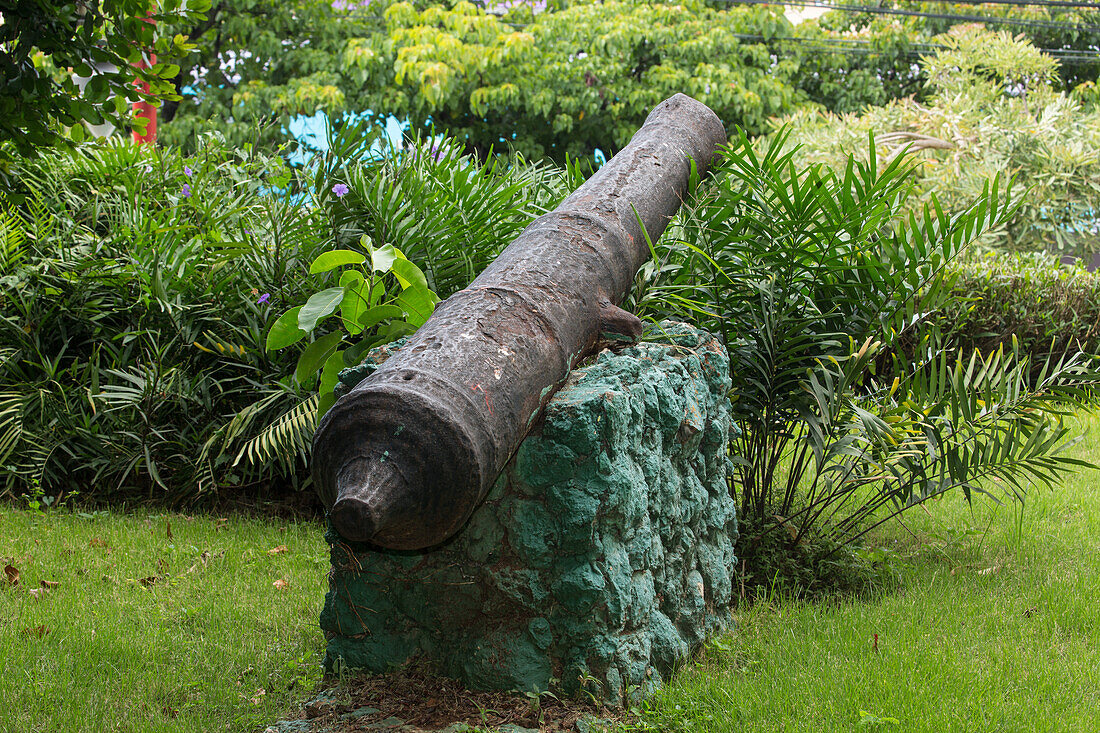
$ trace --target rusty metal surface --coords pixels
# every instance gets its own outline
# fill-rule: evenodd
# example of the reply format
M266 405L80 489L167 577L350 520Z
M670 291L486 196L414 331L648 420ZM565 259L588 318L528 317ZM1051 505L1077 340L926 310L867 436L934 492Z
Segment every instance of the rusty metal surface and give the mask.
M726 136L722 124L708 107L680 93L657 106L628 145L554 211L537 219L467 288L445 300L403 348L332 407L320 423L314 441L312 474L335 529L348 540L369 542L391 549L420 549L443 542L463 525L518 447L543 406L604 330L640 330L638 320L617 308L650 253L637 219L656 240L678 208L688 184L691 159L704 174Z

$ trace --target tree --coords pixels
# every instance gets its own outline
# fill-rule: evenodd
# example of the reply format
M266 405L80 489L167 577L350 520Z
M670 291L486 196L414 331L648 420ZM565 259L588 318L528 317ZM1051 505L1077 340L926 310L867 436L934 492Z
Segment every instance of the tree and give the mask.
M183 98L167 102L162 109L162 141L192 151L196 146L199 133L218 129L232 145L258 144L272 148L287 139L284 129L295 114L311 115L320 110L333 114L345 109L355 93L354 79L343 71L343 58L348 39L371 33L381 22L366 6L349 8L341 1L323 0L216 0L205 18L178 24L173 28L194 40L196 49L182 64L172 79ZM351 109L362 110L353 103Z
M613 0L601 3L577 3L556 12L543 12L544 3L511 3L501 19L462 1L449 10L437 5L419 11L411 2L396 2L384 11L385 33L350 41L345 58L362 76L364 104L418 121L431 120L483 153L491 146L512 145L527 156L564 160L566 156L589 156L596 147L610 152L623 147L657 102L682 91L709 105L726 124L762 132L769 117L792 109L802 98L791 81L798 64L778 57L778 42L791 33L790 23L774 9L756 6L717 11L696 3L669 5Z
M437 4L366 0L359 2L304 0L287 4L266 0L220 0L203 23L178 28L195 39L199 50L176 77L185 101L164 106L162 140L191 146L199 130L215 126L234 144L278 142L292 115L372 110L449 131L481 155L510 146L531 157L590 156L596 147L611 153L623 145L656 102L682 90L711 105L727 123L763 131L769 116L790 111L801 98L791 79L798 65L777 58L778 40L790 34L791 26L777 11L759 6L717 12L696 2L676 6L641 2L581 3L549 12L541 2L517 2L486 10L468 2Z
M159 33L160 24L198 20L209 6L208 0L164 0L159 11L146 0L82 0L78 2L53 2L25 0L0 0L0 123L0 138L12 141L20 154L31 154L40 146L53 146L66 139L80 139L86 134L82 122L97 124L110 122L121 128L133 123L130 112L132 102L171 99L176 93L170 81L179 72L175 61L190 49L183 36ZM149 51L157 55L157 63L146 69L135 66ZM74 76L89 78L82 91ZM145 92L135 82L148 85Z
M925 55L935 51L936 37L949 31L956 26L971 23L979 17L986 29L1018 35L1038 48L1047 49L1060 56L1059 77L1055 82L1055 89L1068 92L1084 83L1095 82L1100 74L1100 9L1068 6L1017 3L985 4L961 4L903 0L874 7L872 12L832 11L799 29L818 27L837 38L870 40L871 51L884 51L875 39L889 36L891 28L904 31L909 37L910 45ZM905 57L893 57L888 53L874 53L878 65L886 75L907 75L916 60L915 53ZM835 112L861 111L861 106L838 106L826 103L827 108ZM885 102L868 99L866 103L881 104Z
M1091 228L1100 204L1100 153L1100 110L1090 108L1082 96L1059 91L1058 63L1025 40L971 26L957 26L951 33L936 37L942 49L921 61L930 92L923 104L911 99L896 100L858 115L830 115L800 110L782 123L792 125L791 140L801 144L815 159L840 164L852 153L866 160L868 134L874 133L880 155L897 155L906 144L919 149L923 163L916 173L922 204L934 193L948 211L960 211L981 192L986 180L1003 171L1016 176L1029 187L1020 207L1001 229L990 233L987 241L1010 248L1028 250L1049 249L1060 253L1083 254L1097 246Z

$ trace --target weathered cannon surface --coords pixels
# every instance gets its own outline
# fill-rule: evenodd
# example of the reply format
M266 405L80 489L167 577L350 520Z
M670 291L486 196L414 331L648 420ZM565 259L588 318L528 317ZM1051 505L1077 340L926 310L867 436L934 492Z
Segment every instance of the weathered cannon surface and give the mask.
M335 529L346 539L398 550L420 549L440 543L458 531L492 486L554 391L563 384L572 369L606 331L638 336L642 323L618 307L650 253L642 228L655 240L679 207L688 185L692 160L703 175L726 138L722 123L708 107L680 93L656 107L628 145L552 212L535 220L469 287L444 301L407 344L329 410L316 431L313 449L313 478Z

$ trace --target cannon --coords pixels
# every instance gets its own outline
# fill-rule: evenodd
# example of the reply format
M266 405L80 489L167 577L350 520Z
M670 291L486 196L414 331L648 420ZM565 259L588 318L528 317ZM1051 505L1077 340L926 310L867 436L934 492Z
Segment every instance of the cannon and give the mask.
M726 138L722 123L708 107L680 93L657 105L628 145L553 211L535 220L465 289L444 300L410 340L369 377L337 401L320 422L313 441L312 475L333 527L344 539L396 550L418 550L442 543L460 529L493 485L555 390L564 383L572 369L608 332L638 338L642 322L618 307L650 253L646 235L656 240L678 209L688 187L692 161L703 176Z

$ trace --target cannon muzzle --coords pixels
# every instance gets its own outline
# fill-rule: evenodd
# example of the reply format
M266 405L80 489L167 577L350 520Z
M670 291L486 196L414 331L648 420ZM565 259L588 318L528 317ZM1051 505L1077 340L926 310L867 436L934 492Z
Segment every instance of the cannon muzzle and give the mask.
M708 107L679 93L656 107L628 145L552 212L533 221L470 286L448 298L398 352L339 401L324 415L313 441L314 480L335 529L346 539L401 550L423 549L442 542L459 530L492 486L554 391L563 384L571 370L607 331L638 337L641 321L618 308L650 253L642 228L655 241L679 207L688 187L692 160L703 175L726 139L722 123Z

